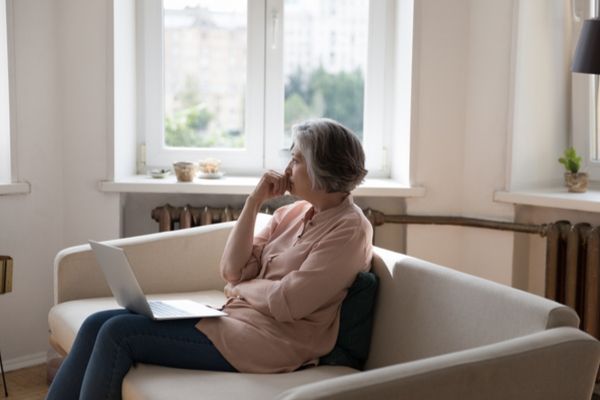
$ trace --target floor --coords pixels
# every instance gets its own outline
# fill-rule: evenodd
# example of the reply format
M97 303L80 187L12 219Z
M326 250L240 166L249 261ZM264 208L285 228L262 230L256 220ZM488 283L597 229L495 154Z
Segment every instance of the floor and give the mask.
M13 371L6 373L7 388L9 396L6 398L12 400L43 400L46 395L48 387L46 381L46 364L40 365ZM5 398L4 395L4 389L0 378L0 400Z

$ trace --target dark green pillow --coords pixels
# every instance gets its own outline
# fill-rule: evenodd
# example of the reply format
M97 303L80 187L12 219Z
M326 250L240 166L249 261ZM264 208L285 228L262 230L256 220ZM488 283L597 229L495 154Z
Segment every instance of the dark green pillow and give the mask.
M320 358L319 365L343 365L362 370L368 356L372 329L373 315L373 309L375 304L378 285L378 277L372 272L360 272L352 285L349 289L347 295L342 304L341 309L339 334L334 348L330 353Z

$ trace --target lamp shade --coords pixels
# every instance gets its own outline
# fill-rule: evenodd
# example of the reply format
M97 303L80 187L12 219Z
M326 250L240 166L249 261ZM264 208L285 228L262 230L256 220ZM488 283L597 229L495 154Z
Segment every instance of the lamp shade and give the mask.
M580 36L578 41L572 66L572 71L576 72L592 74L600 74L600 18L591 19L585 20L581 30Z

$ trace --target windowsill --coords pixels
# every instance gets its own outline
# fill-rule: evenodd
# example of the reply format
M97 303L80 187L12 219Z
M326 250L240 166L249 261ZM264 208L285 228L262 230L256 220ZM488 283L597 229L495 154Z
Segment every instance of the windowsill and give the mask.
M0 196L13 195L20 195L27 194L31 193L31 187L30 183L26 182L16 182L12 183L3 183L5 184L0 183Z
M154 179L148 176L137 175L113 181L101 181L99 185L100 191L109 192L142 193L173 193L196 194L235 194L239 195L250 194L258 182L259 177L244 177L226 176L220 179L196 179L192 182L177 182L173 175L163 179ZM425 193L425 187L410 187L389 179L366 179L364 183L353 191L354 197L423 197Z
M565 187L558 187L533 189L510 191L497 191L494 195L494 200L500 202L554 208L591 212L600 212L600 186L594 186L589 188L587 192L583 193L569 193Z

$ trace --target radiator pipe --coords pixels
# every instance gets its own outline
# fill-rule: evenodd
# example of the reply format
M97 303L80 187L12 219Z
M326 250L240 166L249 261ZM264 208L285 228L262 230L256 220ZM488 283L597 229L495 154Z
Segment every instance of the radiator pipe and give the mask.
M498 221L473 218L450 216L395 215L387 215L379 211L367 208L364 212L374 228L385 223L408 224L453 225L509 231L524 233L535 234L546 237L548 233L549 225L544 223L540 225ZM187 206L182 209L168 205L155 208L152 212L152 218L159 222L161 232L168 229L172 222L183 220L183 227L189 227L191 221L193 225L206 225L213 222L213 211L206 206L199 210L195 207ZM227 206L223 209L219 209L218 217L223 221L234 220L238 218L240 210L235 208L232 212ZM265 207L261 212L272 213L271 208Z
M547 236L548 224L524 224L511 222L495 221L473 218L450 216L432 216L410 215L388 215L369 208L364 211L367 217L374 227L379 226L385 223L410 224L447 225L452 225L492 229L517 232L523 233L538 234L543 237Z

